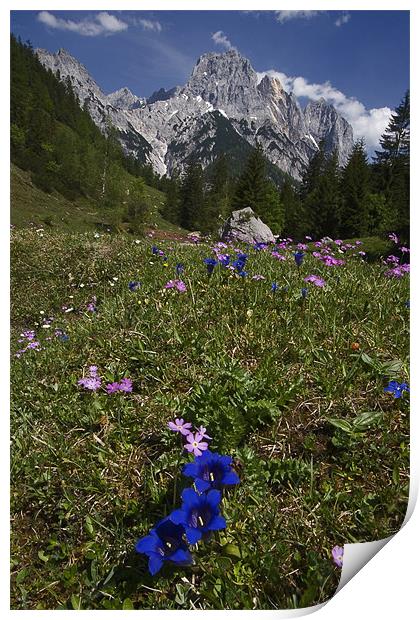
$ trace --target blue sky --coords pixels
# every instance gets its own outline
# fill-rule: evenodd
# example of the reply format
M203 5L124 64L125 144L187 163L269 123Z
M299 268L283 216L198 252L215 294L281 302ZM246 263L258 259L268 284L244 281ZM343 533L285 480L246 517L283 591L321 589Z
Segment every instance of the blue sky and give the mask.
M198 57L208 51L223 51L234 46L250 60L255 70L261 73L270 71L279 76L287 90L293 90L303 101L324 96L353 124L356 136L364 135L371 151L388 121L390 112L400 101L409 85L409 11L182 11L52 11L11 11L11 30L25 40L30 40L34 46L54 51L63 47L80 60L103 90L107 93L127 85L138 96L149 96L154 90L185 83Z

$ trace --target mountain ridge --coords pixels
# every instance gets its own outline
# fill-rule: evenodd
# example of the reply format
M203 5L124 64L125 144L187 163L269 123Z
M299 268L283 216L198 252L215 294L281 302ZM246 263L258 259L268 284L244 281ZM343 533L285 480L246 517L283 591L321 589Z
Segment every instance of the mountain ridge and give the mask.
M303 110L294 95L286 92L279 79L265 75L260 81L250 62L235 49L223 53L209 52L199 57L186 84L168 90L160 89L147 98L135 95L126 87L106 95L81 63L65 50L61 49L56 54L37 48L36 53L41 63L55 73L59 71L61 80L69 79L82 107L86 106L95 123L105 132L108 121L115 126L124 149L129 154L151 165L159 175L171 174L175 168L181 171L194 156L206 166L214 160L214 153L220 150L213 139L220 140L215 127L219 124L213 113L217 111L224 116L237 136L255 147L260 144L267 159L281 171L299 181L312 156L319 147L319 141L324 140L327 153L337 150L340 165L344 165L353 145L352 126L326 101L311 101ZM205 125L208 131L208 140L202 138ZM202 148L203 140L207 145L207 150ZM198 135L201 143L197 148Z

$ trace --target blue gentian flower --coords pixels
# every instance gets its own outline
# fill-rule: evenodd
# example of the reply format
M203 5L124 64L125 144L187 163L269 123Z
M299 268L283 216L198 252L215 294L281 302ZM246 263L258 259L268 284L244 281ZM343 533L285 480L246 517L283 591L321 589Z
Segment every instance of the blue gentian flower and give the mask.
M226 528L226 521L219 513L219 505L221 498L221 492L215 489L210 490L207 494L198 494L192 488L188 488L183 491L181 496L183 501L181 509L176 510L171 513L169 517L174 524L181 525L185 528L186 537L189 544L195 544L204 536L202 535L214 530L218 530Z
M65 342L69 340L69 336L66 334L64 333L58 336L59 340L62 340L60 341Z
M405 302L404 305L408 308L410 308L410 300L409 300Z
M184 533L184 527L180 524L176 524L167 517L161 521L151 530L149 535L142 538L138 541L135 548L137 552L145 554L149 556L149 570L152 575L156 574L161 568L165 560L180 564L190 564L192 561L192 557L182 537Z
M155 255L157 255L159 252L158 248L154 245L152 247L152 253Z
M301 294L303 299L306 299L308 293L308 289L304 287L304 288L301 289Z
M248 256L247 254L239 253L236 260L232 262L232 265L237 271L240 275L245 275L241 272L247 273L243 271L245 270L244 269Z
M396 381L390 381L387 387L383 389L385 393L386 392L392 393L395 398L400 398L402 395L404 391L410 392L409 386L405 383L400 384Z
M184 272L185 268L183 264L184 263L178 263L176 266L176 274L179 276Z
M133 292L139 289L141 285L141 282L134 281L130 281L128 285L128 287L131 292Z
M216 266L217 262L214 258L208 258L204 259L204 261L205 265L206 263L208 275L211 275L213 271L215 266Z
M242 277L246 277L248 274L249 273L243 270L242 269L239 273L238 271L238 275Z
M258 242L254 244L254 249L257 251L259 251L264 249L268 246L264 243L262 242Z
M231 469L232 458L229 456L224 456L207 450L200 456L195 457L194 462L186 464L183 469L183 475L194 478L194 483L198 492L202 493L212 488L221 489L226 485L233 485L238 484L240 480L237 474Z
M271 288L272 292L277 292L275 291L279 288L278 287L277 283L272 283Z
M230 260L230 256L226 254L221 258L219 258L219 262L225 267L227 267L229 264Z
M304 256L304 252L299 251L294 253L294 258L296 263L298 267L300 267L303 261Z

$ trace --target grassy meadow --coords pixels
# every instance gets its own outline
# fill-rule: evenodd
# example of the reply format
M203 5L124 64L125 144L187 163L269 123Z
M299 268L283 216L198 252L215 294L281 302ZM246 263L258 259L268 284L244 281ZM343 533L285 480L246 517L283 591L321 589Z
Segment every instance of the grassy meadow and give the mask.
M135 239L128 236L27 229L11 231L12 296L11 406L12 609L280 609L312 606L332 597L341 576L331 558L333 546L379 539L395 533L403 523L408 497L409 473L409 395L396 398L384 391L390 380L408 381L409 313L409 278L388 278L382 261L368 262L358 252L364 245L334 255L346 263L329 267L306 251L300 268L295 263L292 244L278 250L285 260L272 256L272 248L260 249L234 244L218 251L236 256L235 249L248 253L244 275L218 264L209 276L204 259L215 256L214 243L184 244L168 241L155 241L162 255L152 253L153 239ZM181 450L180 436L167 427L175 417L207 428L210 449L233 457L240 484L225 489L220 509L228 525L194 547L194 565L181 566L167 562L156 576L149 574L147 556L136 552L135 545L158 521L180 506L180 493L193 482L180 472L191 456ZM77 384L93 364L103 382L95 393ZM134 391L107 394L105 384L131 378ZM163 288L169 280L183 280L187 291ZM326 286L319 287L303 279L312 274L322 277ZM181 262L186 269L177 276L176 267ZM130 291L130 281L142 284Z

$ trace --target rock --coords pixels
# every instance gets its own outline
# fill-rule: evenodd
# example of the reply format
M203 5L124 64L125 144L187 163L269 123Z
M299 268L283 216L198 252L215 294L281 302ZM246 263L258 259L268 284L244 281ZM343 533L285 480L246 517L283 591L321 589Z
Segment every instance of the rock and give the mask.
M275 239L271 230L261 219L257 217L251 208L248 207L240 210L233 211L230 217L226 221L220 231L221 238L224 239L230 236L235 238L239 241L250 243L274 243Z

